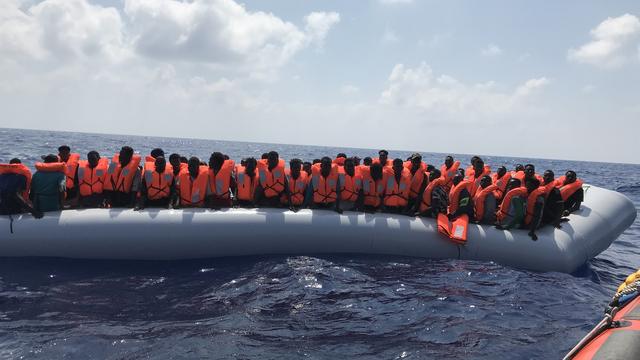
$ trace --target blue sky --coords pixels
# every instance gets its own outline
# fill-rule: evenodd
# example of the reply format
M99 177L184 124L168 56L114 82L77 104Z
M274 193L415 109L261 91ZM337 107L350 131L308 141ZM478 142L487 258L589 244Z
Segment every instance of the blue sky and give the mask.
M13 127L309 144L605 161L640 162L636 145L640 116L640 6L637 1L596 2L464 1L431 2L413 0L331 1L309 1L157 0L56 0L34 1L7 0L0 3L0 127Z

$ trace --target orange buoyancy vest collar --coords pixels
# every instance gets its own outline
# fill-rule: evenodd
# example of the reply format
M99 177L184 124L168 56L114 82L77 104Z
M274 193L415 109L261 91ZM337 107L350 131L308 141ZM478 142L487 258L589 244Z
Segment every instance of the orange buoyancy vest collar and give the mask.
M106 190L127 193L131 192L133 183L135 176L139 171L138 166L140 163L141 159L140 155L134 155L128 164L123 169L119 162L119 156L117 153L113 158L107 170L107 176L106 176L103 189Z
M370 167L362 164L359 168L359 172L362 178L362 188L364 196L364 205L374 207L379 207L381 203L381 196L384 191L384 183L382 179L375 181L372 179L370 171Z
M471 182L470 191L471 196L474 197L476 192L479 187L480 189L480 182L483 176L488 175L490 175L490 170L491 169L486 166L483 168L483 172L479 175L481 176L476 176L475 171L474 169L467 177L466 180L470 181Z
M208 172L209 188L210 194L219 199L230 199L230 192L231 178L234 167L235 166L234 161L229 159L224 161L219 171L215 175L213 169L209 168Z
M438 187L444 188L445 184L445 178L440 177L428 183L423 193L419 210L422 214L423 213L431 209L432 195L433 191Z
M383 182L385 186L383 201L385 206L400 207L406 206L408 202L411 185L411 174L409 170L403 167L399 181L396 181L395 172L392 168L388 168L383 178Z
M62 162L47 163L35 162L35 167L37 171L48 172L60 172L64 174L66 174L66 164Z
M287 178L291 200L292 205L300 206L304 203L305 195L307 186L309 182L309 177L307 173L303 171L300 171L298 178L294 179L290 173L290 169L286 169L285 172ZM281 199L282 204L287 204L288 202L287 196L284 193Z
M278 196L285 190L285 163L283 159L279 159L277 166L270 171L267 159L258 160L258 171L260 184L263 188L265 197L270 198Z
M512 189L507 193L505 195L501 205L500 204L499 210L497 214L497 219L500 221L504 220L509 214L509 212L511 205L512 199L516 197L520 197L526 200L528 193L526 187L522 186L517 188Z
M167 164L164 170L164 172L160 173L158 171L145 169L145 173L144 176L147 189L147 198L150 200L155 200L167 198L170 196L172 183L174 179L173 170L171 166Z
M26 179L26 187L22 195L24 199L28 199L28 195L30 190L32 174L28 167L22 164L0 164L0 175L5 174L15 174L24 176Z
M342 167L339 171L339 181L341 193L341 200L346 201L353 202L357 201L359 193L362 188L362 177L356 169L353 176L348 175Z
M99 194L103 193L105 179L107 174L108 162L108 158L100 158L97 165L93 168L89 167L89 162L85 160L80 160L78 166L78 175L79 191L81 196L86 197L95 194Z
M466 188L470 193L470 188L473 183L467 180L463 180L452 188L449 193L449 208L448 210L449 214L453 214L458 210L460 198L461 191Z
M339 179L338 174L338 165L332 165L331 171L327 177L322 176L320 163L312 166L312 177L311 181L313 189L313 202L317 204L330 204L336 202Z
M75 185L76 169L77 171L79 165L80 155L76 153L71 153L68 160L65 162L66 166L66 189L72 189Z
M237 165L235 172L237 188L237 192L236 196L238 200L247 201L254 201L255 190L259 182L258 170L256 169L252 177L245 172L245 167L241 165Z
M460 162L459 161L455 161L449 169L447 169L445 164L444 163L441 167L441 175L444 179L445 180L445 184L444 185L448 192L451 187L451 183L453 178L458 171L458 170L460 166Z
M583 182L581 179L576 179L575 182L571 183L572 184L563 185L559 187L560 193L563 201L565 201L578 190L582 188Z
M388 158L386 162L386 164L380 164L384 167L391 167L392 165L392 160ZM379 158L373 158L372 160L372 164L375 163L380 163L380 162Z
M342 167L343 165L344 167L344 163L346 159L347 158L340 157L339 158L335 158L332 162L332 163Z
M549 196L550 192L554 189L556 185L555 180L554 180L547 184L541 183L540 187L544 188L545 189L544 193L545 197L545 199Z
M528 195L526 205L526 213L524 221L525 225L529 225L533 219L535 207L536 203L540 197L545 198L545 187L539 187L534 190Z
M478 221L482 220L484 216L486 198L491 194L495 197L495 192L498 191L498 185L493 184L483 188L479 188L476 192L475 196L473 198L474 201L475 217Z
M494 173L491 175L492 179L492 184L495 184L498 188L499 193L499 197L503 196L506 189L507 184L511 178L511 172L506 172L502 177L498 178L498 174Z
M205 165L201 165L198 170L197 178L193 179L189 171L183 172L181 171L178 176L179 180L179 187L178 189L180 197L180 205L184 207L201 207L204 203L207 192L208 180L208 172L209 168Z
M411 184L409 196L411 198L415 198L419 196L420 192L426 173L427 164L422 161L419 167L415 173L411 174ZM404 164L405 168L411 172L412 165L411 161L406 161Z

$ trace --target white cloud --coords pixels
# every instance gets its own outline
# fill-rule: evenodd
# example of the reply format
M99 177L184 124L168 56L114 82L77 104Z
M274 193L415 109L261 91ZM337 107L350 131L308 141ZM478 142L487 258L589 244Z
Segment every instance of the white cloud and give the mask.
M399 38L393 30L389 28L386 28L380 40L384 43L389 43L387 44L399 42Z
M633 54L640 38L640 19L636 16L629 14L624 15L614 18L609 17L598 25L596 28L591 30L592 41L585 44L576 49L571 48L568 52L568 59L575 62L593 65L604 68L616 68L630 61L634 56Z
M490 44L486 47L482 49L481 50L481 54L484 56L492 57L493 56L497 56L503 53L502 49L498 46L494 44Z

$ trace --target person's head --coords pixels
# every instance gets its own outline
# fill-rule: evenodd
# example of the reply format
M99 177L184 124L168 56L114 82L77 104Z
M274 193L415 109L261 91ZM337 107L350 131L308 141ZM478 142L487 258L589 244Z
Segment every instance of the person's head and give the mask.
M302 163L301 159L296 158L292 158L289 163L290 167L291 174L294 175L295 175L299 174L302 168Z
M60 161L58 156L57 156L53 154L49 154L43 157L43 162L46 163L55 163Z
M240 165L243 166L247 165L246 164L246 158L242 158L240 161Z
M345 153L344 153L339 153L336 155L336 159L339 158L345 158L346 160L347 156Z
M511 178L507 184L506 188L505 189L505 194L511 190L517 188L521 186L521 182L519 179L515 178Z
M480 160L480 157L478 156L474 156L470 158L470 163L475 169L475 164L477 160Z
M520 171L524 171L524 166L521 164L516 164L515 166L515 170L516 172Z
M370 157L365 157L363 160L363 164L366 166L371 166L372 164L372 158Z
M435 166L429 164L429 165L426 166L426 171L429 173L437 168L433 167Z
M433 170L429 172L429 180L430 182L435 180L441 177L441 172L439 169L435 169L435 167Z
M225 160L224 159L224 155L219 152L215 152L211 154L209 161L209 166L211 169L218 170L221 168Z
M459 172L453 176L452 181L453 185L457 185L464 179L464 175Z
M378 163L372 163L370 167L370 174L373 180L376 181L382 179L383 172L382 169L382 165L381 165Z
M506 174L507 170L505 166L500 166L497 170L498 179L499 178L501 178Z
M249 157L245 159L245 172L251 174L253 174L254 173L257 166L257 161L256 159L252 157Z
M361 160L358 156L354 156L352 157L354 165L355 166L359 166L361 161Z
M325 177L328 177L331 171L332 166L332 162L331 158L327 157L323 157L320 163L321 175Z
M229 160L231 158L226 154L224 154L224 158L225 160Z
M452 156L446 156L445 161L445 165L448 169L449 168L454 164L454 160Z
M69 146L65 145L61 145L63 146L58 147L58 155L60 159L60 161L64 162L68 161L70 154L71 150Z
M122 166L126 166L131 160L133 156L134 152L133 148L132 148L128 146L123 146L120 151L119 154L119 162Z
M20 164L22 163L20 159L16 158L14 158L10 160L9 163L10 164Z
M187 164L190 176L194 177L194 178L198 176L200 164L200 160L199 158L194 156L189 159Z
M313 165L318 164L322 161L319 159L313 159L312 162Z
M165 171L166 167L166 161L164 157L160 156L155 158L155 163L154 161L156 173L157 172L159 173L163 173Z
M97 166L100 159L100 156L98 152L96 151L91 151L87 154L87 158L88 162L90 168L94 168Z
M353 158L346 158L345 161L343 166L344 166L345 173L349 175L350 176L354 176L355 174L355 163Z
M175 153L174 153L169 156L169 162L173 167L175 169L179 169L180 167L181 161L181 157L179 154Z
M422 162L422 157L419 153L415 153L411 155L410 159L412 166L413 169L415 169L419 168Z
M150 152L150 156L154 158L163 157L164 159L165 154L163 150L160 148L155 148Z
M278 165L279 159L279 154L275 151L270 151L268 154L268 160L267 158L268 164L270 169L274 168Z
M486 175L484 175L480 180L480 186L483 188L485 188L491 185L492 184L492 180L490 176Z
M305 172L309 175L311 175L312 171L312 163L307 161L305 161L302 167Z
M458 168L457 173L457 175L461 175L464 180L465 174L465 170L460 168Z
M377 153L379 154L379 159L381 164L384 165L386 164L388 157L388 151L386 150L381 150Z
M261 159L264 160L268 159L268 153L264 153L261 155Z
M524 167L524 171L526 176L529 177L533 177L535 174L535 166L532 164L526 164Z
M476 174L479 174L483 172L484 170L484 161L480 158L478 157L474 162L473 167Z
M543 175L544 185L548 184L554 181L555 179L555 175L553 171L551 170L546 170Z
M575 182L577 179L577 173L572 170L570 170L565 173L565 178L564 185L570 184Z
M535 190L540 186L540 183L538 179L534 177L530 178L528 178L525 182L525 186L528 192L530 193Z
M398 158L397 158L393 160L392 166L395 173L396 175L401 174L401 173L404 168L404 163L402 159Z
M181 156L180 159L180 163L188 164L188 160L187 157L183 156Z

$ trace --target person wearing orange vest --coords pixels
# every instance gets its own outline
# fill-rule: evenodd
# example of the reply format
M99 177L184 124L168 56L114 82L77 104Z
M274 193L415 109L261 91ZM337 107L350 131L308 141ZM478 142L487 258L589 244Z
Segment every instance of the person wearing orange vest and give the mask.
M71 205L77 197L78 191L78 185L77 172L80 156L79 154L75 153L71 153L70 147L66 145L61 145L63 146L58 147L58 157L61 162L65 163L66 169L66 204Z
M429 174L427 186L419 196L420 201L415 204L412 212L417 216L435 217L440 213L446 214L448 205L448 194L445 190L444 182L444 178L442 178L440 170L434 168Z
M359 173L362 178L362 195L363 193L362 205L358 204L358 210L370 213L376 212L382 204L382 198L384 194L383 171L383 167L378 163L373 163L369 166L367 165L363 165L358 168Z
M344 163L347 158L346 154L344 153L338 153L333 161L334 164L336 164L341 167L344 166Z
M500 202L504 196L506 187L508 183L511 178L511 172L507 172L506 166L500 166L497 170L497 172L491 175L492 179L492 184L497 186L496 196L497 194L497 200Z
M505 191L505 195L499 207L497 214L497 219L496 228L503 229L520 228L525 218L525 204L528 193L525 187L521 185L521 181L516 178L512 178L507 185Z
M378 152L379 156L378 158L372 159L372 163L379 163L382 167L388 166L388 167L392 166L392 162L388 157L388 151L383 149Z
M535 242L538 238L537 236L534 231L542 225L542 221L545 199L545 190L542 186L541 188L539 180L534 177L529 177L525 183L526 191L527 189L526 212L525 219L523 224L524 228L529 230L528 234Z
M145 158L145 163L148 162L155 162L155 159L159 157L165 157L165 153L163 149L159 148L155 148L151 150L150 155L147 155Z
M341 196L338 172L338 166L332 163L331 157L322 157L320 164L313 165L312 170L311 186L310 190L312 194L312 207L317 208L332 209L340 214L343 212L340 206L340 200Z
M175 200L175 181L171 167L167 165L165 158L161 156L155 158L153 169L145 168L142 182L141 195L138 204L134 210L142 210L147 207L165 207L171 209Z
M411 175L411 185L409 195L409 202L408 204L409 208L414 208L416 203L420 202L420 195L426 187L428 182L427 165L422 160L422 156L418 153L413 153L405 164L405 166L409 171Z
M511 173L511 177L514 178L515 178L521 181L521 184L523 181L525 176L524 171L525 170L523 165L521 164L516 164L513 171Z
M546 170L543 175L543 182L541 186L545 188L545 201L542 220L543 224L550 224L559 229L562 228L561 222L569 220L562 217L564 205L560 191L556 186L555 173L551 170Z
M60 161L56 155L51 154L42 157L44 162L35 164L36 171L33 175L31 182L30 195L29 195L34 208L40 212L55 211L62 210L65 195L66 183L66 164Z
M19 159L15 158L9 161L9 164L0 164L0 215L11 215L21 213L25 211L29 212L36 218L41 218L43 214L31 206L26 199L28 195L32 176L30 171Z
M100 157L98 151L90 151L87 155L87 161L80 161L77 173L78 187L78 203L81 207L88 208L97 208L105 206L104 187L108 165L108 159Z
M449 192L452 186L452 181L453 177L457 174L460 166L460 161L454 161L454 158L451 156L447 156L444 163L441 167L440 171L442 175L440 175L444 178L445 182L444 186L446 191ZM464 172L463 175L464 177Z
M307 161L305 161L304 163L303 161L302 170L308 175L306 176L310 177L312 173L312 163Z
M285 174L287 179L288 187L286 190L286 194L281 197L281 201L282 205L286 205L291 211L296 212L307 204L307 188L310 178L306 172L302 171L302 160L295 158L290 160L290 168L285 170Z
M188 161L186 162L182 162L181 159L181 155L176 153L172 153L169 157L169 164L171 165L173 173L175 179L178 179L180 174L187 172L188 172Z
M564 202L564 210L563 215L566 216L580 209L581 204L584 200L584 191L582 187L583 181L577 178L576 172L570 170L565 173L564 179L561 179L561 185L558 187Z
M449 193L449 206L447 216L452 221L464 214L468 215L470 220L474 218L474 212L473 201L469 190L471 185L469 181L464 180L464 175L461 173L457 173L452 180L452 187Z
M363 157L362 164L365 166L371 166L373 162L373 159L370 157L365 157L364 159Z
M272 207L279 207L281 197L286 194L286 190L288 186L285 174L285 161L279 158L279 154L275 151L271 151L265 155L267 155L267 159L263 159L258 163L259 185L255 195L257 204Z
M196 157L192 157L188 160L187 167L187 171L181 171L178 175L176 182L177 195L177 202L174 198L174 208L180 208L200 207L204 206L208 185L208 167L204 165L201 165L200 159Z
M139 166L141 159L139 155L135 155L133 148L127 146L123 146L118 154L114 157L107 170L107 175L104 183L103 190L108 207L117 207L134 208L141 181L140 169Z
M476 158L473 163L473 167L471 170L467 169L466 176L466 180L470 181L470 188L469 190L472 197L474 197L477 189L480 187L480 182L484 175L490 175L490 170L485 166L484 162L481 158L477 157Z
M496 193L498 189L497 185L493 184L490 176L485 175L480 179L480 184L473 198L475 218L476 222L484 224L495 224L497 207L497 200Z
M235 186L233 176L233 172L235 165L233 161L229 159L225 159L225 155L219 152L215 152L211 154L209 161L209 184L207 194L207 203L210 208L213 209L227 208L232 206L232 190Z
M255 196L256 190L259 186L259 177L257 169L257 162L255 158L251 157L244 159L244 164L237 165L235 171L235 181L236 187L235 192L236 196L234 206L250 207L252 208L256 206Z
M397 158L393 160L391 168L388 167L383 170L384 174L383 179L384 187L383 199L384 211L394 213L408 213L408 203L411 184L411 174L409 170L405 168L402 159Z
M356 211L362 208L363 202L362 177L357 170L354 159L352 158L347 158L344 162L344 167L339 170L339 180L341 199L341 209L349 211Z
M468 177L474 174L475 168L475 162L482 159L478 156L472 156L470 160L470 164L465 170L465 177Z

